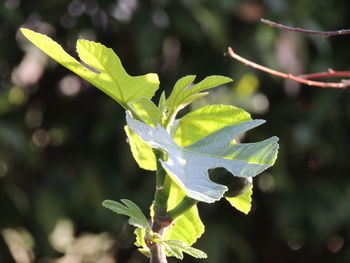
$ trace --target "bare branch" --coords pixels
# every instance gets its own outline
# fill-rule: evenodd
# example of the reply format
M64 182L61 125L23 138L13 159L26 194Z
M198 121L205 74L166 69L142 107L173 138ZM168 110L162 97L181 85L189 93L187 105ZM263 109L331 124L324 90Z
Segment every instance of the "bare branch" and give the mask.
M322 77L328 77L331 75L336 75L339 73L343 73L342 77L343 76L350 76L350 72L338 72L334 71L318 73L311 74L299 76L296 76L292 74L285 73L278 71L272 69L261 65L244 58L240 56L233 51L231 47L228 47L227 54L232 58L246 65L265 72L272 75L287 79L290 79L295 81L301 83L311 86L326 88L345 88L350 86L350 80L343 80L340 82L325 82L309 80L309 78L319 77L320 73Z
M336 71L332 69L328 69L328 71L327 72L323 72L307 74L297 76L306 79L313 79L328 78L332 78L336 77L340 78L345 77L350 77L350 71Z
M350 29L345 29L333 31L323 31L311 30L299 28L292 27L286 26L282 24L277 23L266 19L261 18L261 22L266 24L272 27L275 27L289 31L303 33L310 34L314 34L323 35L324 37L328 37L332 36L341 35L350 34Z

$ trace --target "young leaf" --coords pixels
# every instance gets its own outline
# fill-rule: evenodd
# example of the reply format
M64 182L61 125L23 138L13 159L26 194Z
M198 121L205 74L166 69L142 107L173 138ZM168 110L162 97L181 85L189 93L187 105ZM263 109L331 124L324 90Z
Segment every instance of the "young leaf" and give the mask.
M25 28L21 28L21 31L25 37L49 56L65 67L69 69L95 86L117 101L125 108L127 108L127 103L133 101L137 100L142 97L152 98L159 85L158 75L153 73L134 77L127 74L123 67L119 58L112 49L108 48L101 44L85 40L79 40L77 43L77 51L81 60L99 72L97 73L87 68L67 53L64 50L60 45L48 37Z
M250 212L251 208L252 196L253 190L253 186L251 186L249 190L248 190L243 194L236 197L225 197L228 202L234 207L238 210L246 214L247 214Z
M188 86L194 81L195 77L194 75L190 75L182 78L177 81L172 92L167 101L167 106L170 108L175 108L180 107L182 108L187 105L182 105L185 100L189 97L200 92L232 81L230 78L222 76L211 76L207 77L200 82L196 84L191 87ZM187 104L191 102L188 100Z
M134 230L134 233L136 237L136 241L133 243L138 247L146 247L146 244L144 239L146 234L146 229L144 228L139 228L139 227Z
M166 103L168 107L176 106L177 103L178 105L179 97L181 97L181 92L193 82L196 76L194 75L189 75L179 79L175 84L173 90Z
M194 81L195 77L194 75L190 75L182 78L177 81L171 94L168 99L166 103L166 108L168 112L168 123L173 121L178 111L185 107L194 100L204 96L208 94L207 92L202 93L202 91L222 85L232 81L230 78L222 76L211 76L207 77L200 82L192 86L189 85Z
M163 91L161 95L159 100L158 107L160 112L163 113L165 106L166 101L165 92Z
M211 203L220 199L227 190L226 186L215 183L209 179L208 173L208 169L222 167L231 172L234 176L243 177L252 177L260 173L269 167L272 166L277 156L278 144L277 145L278 138L274 137L258 143L240 144L236 144L230 143L234 138L242 133L262 124L264 120L256 120L225 127L209 135L186 147L182 147L176 144L164 128L159 125L155 128L149 126L132 118L130 112L127 112L127 119L128 127L154 148L158 148L162 149L168 153L168 159L165 161L160 160L163 167L179 187L184 191L186 195L196 200Z
M136 235L136 240L134 243L138 248L139 246L138 250L147 257L150 257L150 253L149 249L146 244L145 242L146 230L145 228L136 228L134 231L135 237Z
M126 199L121 199L122 203L124 203L124 205L118 202L110 200L107 200L103 201L102 205L106 208L107 208L118 214L122 214L130 217L129 222L129 224L135 226L135 227L146 228L150 228L148 221L144 215L141 210L136 204L131 201Z
M182 252L183 252L193 257L198 258L207 258L207 257L206 253L198 249L196 249L187 245L183 242L179 240L165 240L161 242L166 248L169 252L173 252L173 255L178 258L181 259L183 258Z

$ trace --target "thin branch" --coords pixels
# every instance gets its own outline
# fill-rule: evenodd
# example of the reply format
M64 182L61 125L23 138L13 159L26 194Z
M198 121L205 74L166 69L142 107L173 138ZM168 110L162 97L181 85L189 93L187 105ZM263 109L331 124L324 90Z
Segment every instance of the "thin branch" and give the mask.
M291 27L281 24L265 19L261 18L261 22L266 24L272 27L275 27L289 31L303 33L310 34L314 34L323 35L324 37L328 37L332 36L341 35L350 34L350 29L345 29L333 31L323 31L311 30L299 28Z
M332 69L328 69L328 71L327 72L323 72L307 74L297 76L306 79L312 79L329 78L337 77L339 78L346 77L350 77L350 71L335 71Z
M228 47L228 51L227 52L230 57L246 65L265 72L272 75L287 79L290 79L300 83L306 84L306 85L319 87L326 88L345 88L350 86L350 81L348 80L343 80L340 82L325 82L309 80L304 76L308 76L310 78L311 75L296 76L296 75L285 73L278 71L272 69L261 65L244 58L240 56L233 51L231 47ZM332 74L336 75L335 74L335 70L334 73L316 73L314 74L313 75L318 74Z

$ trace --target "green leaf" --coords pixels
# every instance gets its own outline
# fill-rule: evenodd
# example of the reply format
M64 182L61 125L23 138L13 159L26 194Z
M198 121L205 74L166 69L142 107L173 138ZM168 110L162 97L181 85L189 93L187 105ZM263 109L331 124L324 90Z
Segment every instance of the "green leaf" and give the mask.
M169 239L180 240L184 242L188 245L194 244L197 240L204 232L204 226L199 216L198 210L197 206L194 206L188 210L181 216L177 218L173 225L167 229L165 233L164 238L168 240ZM171 183L169 196L168 203L168 210L173 209L183 199L185 195L184 191L173 182Z
M216 75L207 77L200 82L190 87L189 85L194 81L195 77L194 75L190 75L182 78L177 81L172 92L167 101L167 106L170 108L175 108L181 106L186 106L181 104L189 97L193 95L201 92L201 91L216 87L218 86L232 81L232 79L227 77L221 76ZM187 100L187 105L189 102Z
M170 107L175 107L181 99L181 94L183 90L191 84L194 80L196 76L194 75L189 75L179 79L175 84L172 92L167 101L167 105Z
M195 80L195 75L190 75L182 78L177 81L172 92L169 97L166 103L166 107L168 112L168 118L169 118L168 122L172 122L173 118L175 118L177 112L186 106L194 100L209 94L205 92L201 93L202 91L222 85L232 81L232 79L227 77L221 76L216 75L207 77L198 83L192 86L189 85Z
M153 127L157 127L155 126L159 123L160 117L160 112L157 107L150 99L143 97L139 99L140 100L129 102L128 104L129 106L138 117L145 123Z
M122 214L130 217L129 222L130 225L147 229L150 228L148 221L144 215L141 210L136 204L131 201L126 199L121 199L122 203L124 203L124 205L118 202L110 200L107 200L103 201L102 205L106 208L107 208L118 214Z
M25 37L49 56L61 64L86 80L101 90L121 104L124 108L128 108L126 103L137 100L142 97L152 98L159 85L158 75L152 73L134 77L127 74L123 67L119 58L112 49L106 47L100 43L84 40L78 40L77 45L77 51L81 60L88 65L98 71L97 73L84 66L74 58L64 51L60 45L48 37L25 28L21 28L21 31Z
M172 130L174 133L173 137L175 142L181 146L187 146L208 135L228 125L232 125L251 120L250 114L243 110L229 105L209 105L191 112L187 114L179 120L176 120ZM165 234L165 239L182 240L188 245L194 244L199 237L204 233L204 226L199 216L197 206L190 209L174 222L176 223L170 228L168 228ZM168 204L169 210L175 207L182 199L185 195L183 191L173 182L171 187Z
M138 248L139 246L138 250L147 257L149 258L150 257L150 253L149 249L146 244L145 241L145 237L147 232L145 228L136 228L134 231L135 237L136 235L136 240L134 243Z
M208 105L201 108L191 112L187 114L179 120L176 120L172 129L174 141L178 144L182 146L187 146L212 133L227 126L237 124L243 122L252 120L250 114L243 110L239 108L227 105Z
M247 214L250 212L251 208L252 196L253 190L253 186L251 186L250 189L243 194L236 197L225 197L228 202L234 207L238 210L246 214Z
M166 102L165 92L163 91L160 97L158 105L159 110L162 114L164 111L164 110Z
M234 125L243 122L252 120L249 113L239 108L228 105L208 105L187 114L179 120L176 120L172 131L174 133L173 137L175 142L182 146L187 146L208 135L218 130L230 125ZM251 203L251 195L252 191L250 190L243 195L231 198L226 198L231 204L232 206L246 214L250 211ZM177 238L168 238L171 239L179 239Z
M151 146L143 141L141 138L126 126L124 126L124 129L128 138L131 151L133 156L140 168L147 170L155 171L156 169L156 158L154 154Z
M182 260L183 258L183 254L181 250L177 248L166 245L164 245L164 249L167 256L168 257L176 257L178 259Z
M146 229L144 228L139 228L139 227L134 230L135 237L136 235L136 240L134 244L138 247L146 247L146 244L144 239L146 234Z
M200 250L189 246L182 241L178 240L165 240L161 242L164 246L165 246L166 250L173 254L173 256L178 257L176 258L182 259L183 257L182 252L183 252L193 257L198 258L207 258L207 257L206 253Z
M240 134L264 123L263 119L245 122L223 128L209 135L186 147L182 147L175 143L174 141L164 128L159 125L155 128L149 126L132 118L130 112L127 112L127 119L128 127L154 148L162 149L168 153L167 161L159 160L161 164L175 183L184 191L186 195L196 200L211 203L221 199L228 187L215 183L209 179L208 169L219 167L223 167L235 176L242 177L252 177L260 173L272 165L277 157L278 146L277 142L279 138L275 137L257 143L235 144L231 141Z

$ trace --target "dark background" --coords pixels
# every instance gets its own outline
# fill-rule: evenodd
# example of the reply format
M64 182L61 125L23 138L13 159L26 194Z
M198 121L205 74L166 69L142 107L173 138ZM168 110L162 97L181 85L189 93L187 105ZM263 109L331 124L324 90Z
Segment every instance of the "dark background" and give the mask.
M252 211L247 217L223 201L213 204L199 204L200 213L207 231L195 246L207 252L209 259L197 260L186 256L184 262L240 262L244 263L297 262L350 262L350 89L324 89L300 85L274 77L245 66L224 56L227 47L232 46L240 54L254 61L279 70L296 74L325 71L329 68L337 70L350 70L349 56L350 36L341 36L330 38L285 32L259 23L260 16L284 24L319 30L331 30L350 28L349 12L350 4L348 0L287 1L269 0L254 1L230 0L187 0L177 1L103 0L49 0L41 1L1 0L0 5L0 252L0 262L55 262L60 263L97 262L101 263L124 262L147 262L133 246L132 230L125 223L126 217L113 215L100 205L103 200L127 198L135 202L146 212L153 198L154 176L150 172L139 169L131 156L123 129L125 123L124 112L120 106L107 96L49 59L25 40L17 30L21 27L27 27L51 36L71 54L75 54L75 41L79 38L95 40L113 48L121 58L127 70L132 76L156 71L167 96L178 77L196 73L198 81L207 75L218 74L232 77L235 81L231 84L216 89L204 100L194 103L194 108L207 103L233 104L251 112L254 118L266 119L267 123L247 134L246 141L258 141L275 135L280 138L280 152L275 166L257 177L254 182L254 198Z

